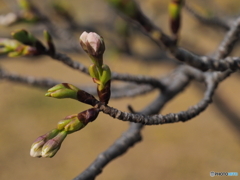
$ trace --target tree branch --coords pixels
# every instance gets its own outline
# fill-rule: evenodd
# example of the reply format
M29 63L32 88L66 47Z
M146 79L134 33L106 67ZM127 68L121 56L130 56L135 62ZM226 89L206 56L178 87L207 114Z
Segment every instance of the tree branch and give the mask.
M187 64L191 66L199 69L203 71L211 70L220 71L224 71L229 69L234 70L239 69L240 67L240 59L238 58L231 58L229 57L225 59L222 59L218 61L212 58L205 56L199 56L185 49L178 47L173 39L167 35L150 20L146 17L142 11L138 7L137 15L133 17L135 18L130 19L123 16L124 18L132 23L134 22L138 24L145 33L149 37L158 45L165 48L178 60ZM236 27L238 27L240 22L236 21Z
M99 155L93 163L89 167L76 177L75 176L74 180L91 180L95 179L95 177L101 173L103 168L110 162L117 157L125 153L128 149L141 140L141 136L140 132L143 126L142 124L135 123L131 123L129 129L111 146L105 151ZM166 103L177 94L183 90L189 83L191 79L194 78L202 82L203 78L202 74L200 71L184 66L186 67L180 67L175 70L172 74L165 79L168 84L168 89L162 93L159 97L143 110L138 114L150 115L157 114ZM174 83L170 80L176 79ZM179 81L180 78L183 81ZM175 77L182 77L178 78ZM171 91L171 93L168 92Z
M134 75L115 73L113 71L112 76L112 80L119 80L127 82L133 82L139 84L145 84L150 85L154 87L157 87L164 90L165 86L159 79L153 77L138 75ZM60 53L56 53L55 55L51 56L54 60L57 60L72 68L89 75L88 68L82 64L78 62L71 59L71 58L64 54Z
M219 82L220 82L232 73L229 71L225 73L213 73L205 74L205 82L207 86L204 97L203 98L199 103L189 108L188 110L177 113L172 113L165 115L161 115L147 116L143 114L134 114L120 111L120 110L113 108L103 104L99 104L97 105L100 110L101 111L106 114L110 115L111 117L116 118L123 121L127 121L144 124L145 125L156 125L160 124L173 123L181 121L184 122L189 120L193 118L205 110L212 101L212 97L215 90ZM178 83L182 81L181 85L185 81L177 79Z
M21 76L17 74L11 73L10 73L6 71L1 68L0 69L0 79L5 79L9 81L11 81L17 83L21 83L38 87L45 88L50 88L61 82L59 81L53 80L48 78L44 78L38 79L32 76Z
M221 19L220 18L215 16L210 18L205 17L199 14L198 12L188 5L188 3L184 3L186 4L184 6L187 11L188 12L200 22L203 24L210 26L212 26L223 29L224 30L228 30L230 29L230 25L225 21Z
M238 17L232 24L232 25L226 35L225 35L223 40L219 46L217 51L214 56L214 59L219 59L227 57L232 51L235 45L239 40L240 38L240 17Z
M110 162L114 159L120 156L125 153L128 149L138 142L142 140L141 131L141 130L143 126L139 124L137 124L131 123L129 129L125 132L123 133L121 137L116 140L107 150L100 154L98 156L92 164L78 176L73 179L76 180L91 180L95 179L95 177L101 173L103 168Z

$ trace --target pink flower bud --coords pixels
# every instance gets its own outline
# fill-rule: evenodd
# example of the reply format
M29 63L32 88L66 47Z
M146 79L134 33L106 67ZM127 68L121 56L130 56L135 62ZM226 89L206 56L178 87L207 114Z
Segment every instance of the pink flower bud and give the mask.
M30 156L35 157L41 157L42 155L42 148L46 141L46 136L43 135L43 136L38 137L32 145L30 151Z
M93 32L90 32L88 35L88 36L87 40L89 44L93 49L96 54L97 52L100 48L100 46L101 46L103 42L101 37L97 34Z
M86 43L87 43L87 39L88 33L84 31L81 35L80 38L80 45L82 46L83 50L87 52L88 54Z
M50 139L57 135L60 132L56 129L53 129L53 130L37 138L32 145L30 151L30 156L35 157L42 157L42 149L46 142Z
M85 125L82 121L81 122L78 118L77 114L73 114L75 115L71 115L64 118L63 120L59 121L58 125L58 129L62 131L63 131L63 130L69 134L70 133L72 133L81 129L85 127L86 123Z
M101 67L102 65L102 57L105 50L105 45L102 37L97 34L94 32L86 33L88 32L83 32L80 37L80 44L85 52L88 53L88 54L96 65Z
M60 133L58 134L53 138L47 141L42 148L42 157L50 157L50 158L54 156L60 148L63 141L66 137L67 136L67 132L63 131L60 131L62 132L58 132Z

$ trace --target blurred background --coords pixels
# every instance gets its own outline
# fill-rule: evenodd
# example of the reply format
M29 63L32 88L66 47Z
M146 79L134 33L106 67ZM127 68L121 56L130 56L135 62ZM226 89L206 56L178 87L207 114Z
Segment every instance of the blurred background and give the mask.
M0 180L33 179L37 180L48 179L68 180L73 178L90 165L97 155L107 149L128 127L128 123L113 119L101 113L98 119L81 130L68 136L56 156L52 158L32 158L29 154L31 144L39 136L56 127L57 122L68 115L78 113L90 107L72 100L60 100L44 97L46 89L38 88L11 82L0 80L0 176ZM210 171L221 172L240 172L240 129L224 113L213 101L207 110L189 122L155 126L147 126L142 130L143 141L137 144L125 154L111 162L96 179L101 180L137 180L182 179L186 180L194 179L199 180L211 178L209 175ZM67 54L77 61L81 62L87 66L91 63L86 54L82 52L78 43L78 38L83 31L95 31L104 37L106 46L105 63L109 65L114 72L155 76L163 76L170 72L177 66L176 62L163 52L140 32L133 28L129 28L118 16L114 10L109 7L105 1L87 0L54 1L48 0L32 1L43 14L52 20L61 34L61 29L73 28L75 30L63 37L54 37L58 51ZM5 56L0 56L0 66L8 71L23 75L49 78L82 86L89 86L93 85L91 78L67 67L61 63L44 56L33 58L9 58ZM206 26L200 23L184 9L181 33L180 45L198 54L211 55L224 37L225 30ZM206 17L218 16L228 20L239 15L240 9L240 2L236 0L225 1L215 0L210 1L204 0L194 0L188 4ZM235 73L219 85L217 93L222 99L227 108L231 109L236 116L240 118L239 79L239 73ZM199 84L192 82L190 86L168 103L162 110L162 114L182 111L195 104L202 98L203 94ZM138 0L143 12L169 35L167 8L169 1L149 0ZM139 111L157 97L158 93L155 91L148 94L133 98L111 99L109 105L117 108L123 111L127 111L127 105L132 105L135 110ZM10 32L20 28L26 29L41 38L44 27L42 23L17 23L8 27L0 26L0 37L10 37ZM4 15L10 12L15 12L19 10L17 2L12 0L0 0L0 14ZM74 18L73 26L62 19L54 8L59 3L66 7ZM232 54L239 57L239 44ZM232 179L239 179L239 177L232 177Z

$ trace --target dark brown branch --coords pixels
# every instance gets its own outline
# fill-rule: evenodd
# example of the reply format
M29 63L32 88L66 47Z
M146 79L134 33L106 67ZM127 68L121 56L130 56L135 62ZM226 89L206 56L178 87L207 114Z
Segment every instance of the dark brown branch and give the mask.
M220 71L224 71L229 69L234 70L239 69L240 67L240 59L238 58L230 58L224 59L217 61L215 59L207 57L208 56L199 56L189 51L184 49L177 46L174 40L164 33L161 29L154 25L154 23L145 16L143 12L139 8L138 10L139 12L137 16L133 18L130 22L134 21L144 29L144 33L149 37L158 45L165 48L178 60L187 64L191 66L199 69L203 71L211 70ZM129 21L129 17L128 18L124 18Z
M214 55L214 58L218 59L219 58L223 58L230 54L232 52L233 48L236 44L236 43L239 39L239 35L240 31L239 23L240 17L236 19L236 20L229 31L225 36ZM219 112L223 114L227 119L227 122L231 124L238 134L240 133L240 123L239 119L240 119L239 115L226 104L227 102L217 93L215 93L214 102L215 102L214 105L218 108Z
M177 59L190 65L193 67L194 67L203 71L211 70L220 71L224 71L229 69L233 70L240 69L240 58L236 57L228 57L224 59L220 59L218 60L205 56L199 56L188 51L184 49L178 48L177 48L173 51L172 52Z
M0 68L0 80L5 80L16 83L20 83L26 85L34 86L35 87L47 89L59 84L63 82L47 78L38 78L31 76L24 76L10 72L8 72ZM112 99L119 98L128 97L132 97L148 93L154 90L154 88L150 86L146 85L142 85L142 86L130 84L123 87L116 86L112 86L111 91L111 97ZM81 89L93 95L97 95L96 87L94 86L77 86Z
M74 69L79 70L79 71L84 73L88 75L89 74L88 71L87 67L86 67L82 64L78 62L71 59L71 58L64 54L60 53L56 53L55 55L51 56L54 60L57 60Z
M73 180L90 180L95 179L95 177L101 173L103 168L110 162L117 157L121 155L127 151L134 144L138 142L140 137L140 131L144 125L136 123L131 123L129 129L109 148L105 152L101 153L91 165ZM143 110L138 113L148 115L158 114L162 107L172 98L177 94L183 90L189 83L192 78L194 78L199 81L203 81L203 77L200 71L184 66L186 67L180 67L175 70L172 74L165 79L165 82L168 83L168 90L164 91L158 98ZM174 82L170 81L174 79L176 80Z
M204 97L199 103L194 106L190 107L187 111L183 111L178 113L172 113L165 115L160 115L148 116L141 114L135 114L124 112L121 111L111 107L104 105L99 105L99 109L104 113L110 115L111 117L119 119L123 121L127 121L144 124L145 125L154 125L179 122L181 121L184 122L193 118L205 110L212 101L212 97L215 89L220 81L221 81L228 76L231 72L229 71L229 72L224 74L220 73L216 74L217 73L211 74L207 74L206 77L205 81L207 85L207 88Z
M180 67L171 75L163 80L159 80L154 78L149 77L124 75L113 73L113 79L133 82L139 84L147 84L153 87L157 87L162 90L162 94L152 103L139 113L135 113L133 109L131 113L122 112L117 109L99 103L97 106L100 110L106 114L108 114L112 117L120 119L124 121L130 121L135 123L131 123L130 127L111 147L97 157L97 159L81 174L74 179L94 179L110 161L123 154L136 143L141 140L141 136L140 132L144 124L150 125L179 122L180 121L184 122L193 118L206 109L211 102L214 91L219 83L234 71L240 67L240 58L224 58L231 52L237 38L239 38L237 33L239 29L238 21L229 32L229 36L226 36L226 41L222 45L222 47L227 48L216 58L211 58L203 56L199 56L176 46L172 39L165 34L139 11L136 17L132 18L135 20L141 25L148 34L157 44L162 45L167 49L179 60L204 71L208 70L225 71L224 73L216 72L204 73L189 67ZM162 115L156 115L163 106L172 98L186 87L193 78L201 82L205 82L207 86L203 99L196 105L189 108L188 110L177 113L171 113L164 116ZM88 74L88 71L86 67L80 63L74 61L65 55L58 53L51 57L62 62L72 68ZM24 79L14 76L13 77L5 74L1 77L9 77L10 80L31 83L34 79ZM2 73L4 71L0 71L0 78ZM221 45L219 49L221 51Z
M120 138L115 141L113 145L110 146L107 150L100 154L98 156L94 162L84 171L73 180L93 180L98 175L102 172L102 170L109 162L125 153L127 150L142 139L141 134L141 130L143 126L139 124L135 124L131 123L129 128Z
M156 87L163 90L164 88L165 90L165 84L160 80L156 78L147 76L139 75L134 75L136 76L127 74L112 73L112 79L115 80L119 80L127 82L133 82L139 84L143 84L152 85L150 86Z
M61 83L61 82L46 78L44 78L38 79L32 76L21 76L17 74L11 73L8 72L0 68L0 79L4 79L12 82L25 84L38 87L45 88L50 88L57 84Z
M232 51L235 45L240 38L240 17L238 17L233 23L229 30L225 36L223 40L218 48L218 49L214 56L215 59L218 59L227 57Z
M112 75L112 80L119 80L127 82L133 82L139 84L147 84L164 90L165 86L162 81L158 79L153 77L145 76L124 74L116 73L113 72ZM56 53L55 55L51 56L54 60L57 60L72 68L80 71L88 75L89 75L89 73L87 67L80 63L71 59L71 58L64 54L60 53Z
M142 124L130 123L130 125L129 129L125 132L123 134L120 138L115 141L113 145L110 146L107 150L100 154L92 164L85 170L75 178L73 179L76 180L92 180L101 173L103 168L110 162L123 154L130 148L142 139L141 134L141 130L144 126ZM163 106L169 99L165 98L164 94L162 94L150 105L141 112L139 112L145 114L149 115L158 113L159 111Z

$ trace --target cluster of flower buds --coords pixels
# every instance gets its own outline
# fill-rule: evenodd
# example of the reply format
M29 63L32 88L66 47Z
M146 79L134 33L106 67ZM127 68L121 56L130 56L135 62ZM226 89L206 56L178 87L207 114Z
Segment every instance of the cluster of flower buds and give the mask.
M30 155L33 157L53 157L60 148L61 144L66 137L67 135L67 133L63 131L62 132L57 129L53 129L53 130L37 138L32 145L30 151Z
M58 98L60 99L65 98L69 98L74 99L89 105L93 106L93 107L78 114L71 115L66 117L58 123L57 128L48 133L37 138L33 144L30 151L30 155L34 157L53 157L57 152L60 148L63 141L68 134L78 131L86 126L90 122L94 121L98 117L99 109L94 107L97 104L100 103L95 97L88 93L68 83L61 83L49 89L45 96L50 97ZM106 104L108 103L110 96L110 91L111 73L110 69L107 65L103 64L103 55L105 48L104 41L98 34L94 33L88 33L84 32L80 37L80 43L83 48L88 54L92 60L94 64L89 67L89 72L94 81L97 85L98 94L100 101ZM19 34L15 35L15 38L22 42L26 44L31 45L33 39L37 42L37 40L22 31L23 37L19 36ZM48 34L46 34L47 39L51 40Z
M21 43L25 45L31 46L32 47L36 49L36 53L40 54L46 52L46 49L42 43L30 33L29 34L26 30L22 29L20 30L19 30L15 32L11 33L12 37L17 40Z
M74 132L78 131L83 128L90 122L94 121L97 117L99 113L99 110L95 108L91 108L89 109L84 111L80 113L72 115L70 115L64 118L63 120L59 121L57 128L58 130L67 132L67 134L70 134Z
M97 88L98 94L100 101L105 103L106 104L107 104L110 98L111 93L110 89L111 79L111 71L109 67L107 65L103 64L103 54L105 49L105 45L102 37L97 34L92 32L88 33L87 32L83 32L80 37L80 44L85 52L87 53L92 60L93 64L89 66L89 71L90 75L93 79L93 81L97 84Z
M176 41L177 41L179 29L180 29L181 21L181 11L183 3L183 0L172 0L169 4L169 8L170 24L170 28L173 35Z
M23 56L34 55L37 53L35 48L27 45L25 45L17 41L18 40L4 38L0 38L0 54L8 54L9 57Z
M30 155L33 157L50 157L50 158L54 156L60 148L63 141L66 137L67 135L72 133L78 131L83 128L90 122L94 121L97 117L99 112L99 110L95 108L91 108L78 114L72 115L66 117L58 123L57 128L37 138L32 145L30 151Z
M98 102L94 96L82 90L81 90L73 85L72 85L68 83L63 83L56 85L48 90L48 91L45 95L45 96L50 97L52 97L60 99L65 98L69 98L74 99L86 104L93 106L95 106Z
M46 49L44 45L36 38L30 33L29 33L25 30L21 29L12 33L11 34L14 39L0 38L0 54L5 54L7 53L9 57L21 56L38 55L45 54L54 55L55 51L54 45L52 41L51 35L46 31L44 31L44 36L46 41L48 45L48 49Z

